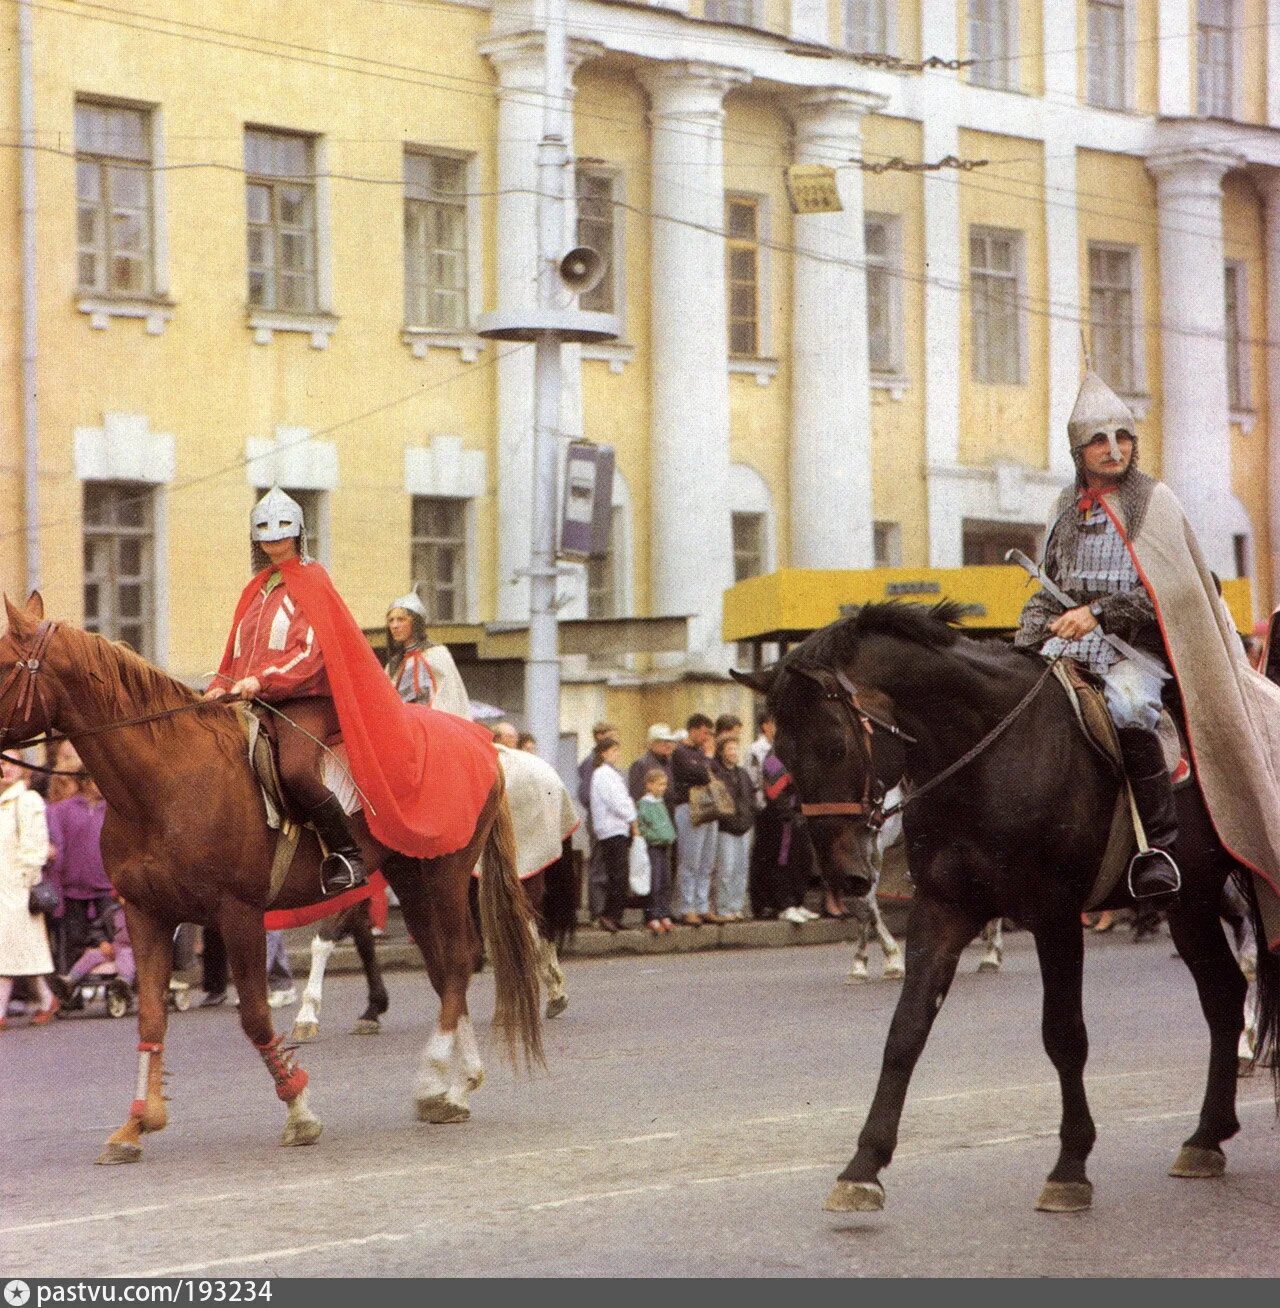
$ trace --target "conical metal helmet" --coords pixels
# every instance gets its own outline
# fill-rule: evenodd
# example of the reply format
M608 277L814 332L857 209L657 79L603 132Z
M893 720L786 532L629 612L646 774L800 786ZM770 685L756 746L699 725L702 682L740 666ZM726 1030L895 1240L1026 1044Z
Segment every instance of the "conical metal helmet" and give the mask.
M303 511L300 505L283 491L278 485L274 485L254 506L251 516L251 538L253 542L273 542L296 536L302 538L304 531Z
M1086 446L1099 434L1105 435L1111 443L1113 457L1119 457L1115 439L1121 431L1136 438L1136 423L1133 413L1125 403L1102 379L1096 372L1089 370L1084 377L1068 425L1068 432L1073 452Z
M415 590L392 601L387 610L388 615L397 608L402 609L411 614L419 616L425 621L429 618L424 605Z

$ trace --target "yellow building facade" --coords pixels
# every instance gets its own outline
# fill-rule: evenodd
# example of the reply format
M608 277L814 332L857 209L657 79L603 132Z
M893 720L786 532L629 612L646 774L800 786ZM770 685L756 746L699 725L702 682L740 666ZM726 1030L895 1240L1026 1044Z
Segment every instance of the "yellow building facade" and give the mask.
M943 0L570 0L572 212L565 240L600 244L609 269L587 305L620 314L619 341L566 349L562 433L613 445L617 462L610 558L565 571L564 618L691 618L682 654L620 649L566 657L562 729L584 742L592 719L613 719L638 750L648 721L749 706L725 676L719 597L737 580L778 570L991 564L1010 545L1033 541L1072 470L1064 429L1081 375L1082 347L1136 412L1142 466L1171 482L1221 575L1250 577L1259 615L1273 603L1280 534L1268 396L1280 373L1280 44L1260 0ZM131 0L108 7L49 0L6 6L0 83L18 115L0 153L0 578L11 596L38 583L51 613L129 640L177 675L197 682L215 666L249 565L248 507L274 481L304 501L313 545L363 626L379 626L389 600L416 584L476 695L521 716L519 659L485 659L486 633L527 619L533 351L476 334L482 312L529 302L536 270L534 216L542 50L536 7L524 0L334 0L322 9L294 0L178 6ZM836 168L842 213L793 214L784 171L798 161Z

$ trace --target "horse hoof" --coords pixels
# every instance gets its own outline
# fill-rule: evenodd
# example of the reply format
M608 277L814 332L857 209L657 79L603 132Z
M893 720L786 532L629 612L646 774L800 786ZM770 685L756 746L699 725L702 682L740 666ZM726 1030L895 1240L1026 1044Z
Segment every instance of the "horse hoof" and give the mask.
M1091 1209L1093 1187L1089 1181L1075 1182L1047 1181L1044 1186L1035 1206L1037 1211L1062 1213L1084 1211Z
M856 985L861 984L869 980L869 973L865 963L855 962L851 967L845 979L845 983L851 985Z
M904 978L905 974L905 967L903 963L900 959L895 959L890 961L886 961L882 975L884 980L900 980Z
M986 973L999 973L1001 969L1001 962L990 958L984 958L980 962L977 970L979 974Z
M1255 1071L1256 1066L1255 1059L1251 1056L1240 1056L1238 1060L1238 1078L1248 1078L1253 1076Z
M479 1089L483 1085L486 1075L484 1067L477 1067L466 1072L466 1081L468 1093Z
M883 1186L878 1182L855 1182L838 1179L825 1201L824 1210L834 1212L871 1212L880 1211L884 1208L885 1194Z
M317 1038L319 1031L318 1022L296 1022L289 1036L290 1042L307 1042Z
M359 1035L375 1035L380 1034L380 1021L376 1019L361 1018L357 1020L352 1029L352 1034Z
M287 1124L281 1139L281 1147L299 1147L313 1144L320 1138L323 1129L322 1124L318 1119Z
M562 995L548 1000L546 1007L545 1015L547 1019L555 1018L565 1011L569 1002L567 996Z
M470 1111L468 1107L450 1101L446 1095L442 1094L416 1100L417 1120L436 1124L447 1124L464 1122L470 1119Z
M95 1161L97 1165L113 1165L133 1163L140 1161L142 1153L141 1147L135 1144L127 1143L108 1142Z
M1222 1176L1225 1171L1225 1154L1220 1150L1187 1145L1183 1145L1168 1173L1170 1177L1191 1179L1212 1178Z

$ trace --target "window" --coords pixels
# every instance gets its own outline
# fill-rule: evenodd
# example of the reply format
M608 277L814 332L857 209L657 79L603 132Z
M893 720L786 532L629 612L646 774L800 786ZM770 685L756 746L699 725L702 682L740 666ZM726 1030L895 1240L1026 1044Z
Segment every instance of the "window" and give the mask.
M891 45L888 8L891 0L844 0L844 42L846 49L859 53L878 54L889 54Z
M308 490L282 486L285 493L297 502L302 510L307 553L311 558L322 559L325 553L323 534L322 506L324 492L317 490ZM255 574L267 566L269 561L260 544L251 543L251 571ZM254 503L271 488L259 487L254 490Z
M1089 244L1089 295L1092 355L1095 368L1104 381L1120 394L1134 394L1140 390L1136 330L1137 296L1136 251L1128 248Z
M735 583L763 574L766 566L766 515L762 513L742 512L732 512L731 519Z
M729 352L731 356L755 358L760 355L760 247L759 243L760 201L752 197L729 197L726 201L726 245L729 333Z
M873 523L873 566L878 568L897 567L902 566L901 536L901 526L898 522L878 521Z
M709 21L749 26L755 25L755 0L705 0L704 16Z
M1040 557L1042 530L1038 525L966 519L962 522L962 560L964 566L989 565L1004 565L1006 551L1018 548L1034 560Z
M314 177L314 142L310 137L248 128L245 134L245 161L248 220L248 297L251 307L273 311L312 314L317 311L316 216L316 191Z
M614 505L610 512L608 547L606 556L589 558L586 565L587 585L587 617L591 619L611 619L620 616L618 576L619 561L624 557L623 530L623 508Z
M1088 0L1086 34L1087 68L1087 100L1093 105L1113 109L1124 109L1127 103L1126 0Z
M968 0L968 58L975 61L969 68L970 79L974 84L999 89L1015 89L1019 82L1017 69L1016 8L1015 0Z
M466 500L453 498L414 497L412 508L411 568L412 579L426 608L429 622L463 622L467 611L466 590Z
M152 197L151 114L146 110L89 102L77 102L75 109L78 262L76 279L80 290L121 297L146 297L154 292Z
M969 241L972 350L972 374L975 381L996 384L1016 384L1021 383L1023 351L1020 299L1021 267L1021 233L999 229L971 228Z
M605 273L598 285L579 296L580 307L585 310L612 313L617 311L618 305L615 270L615 261L617 257L614 197L614 174L579 167L576 172L577 221L576 244L592 248L604 258L606 265Z
M1230 408L1235 411L1247 411L1252 407L1248 351L1247 286L1245 264L1233 261L1225 264L1225 338L1227 373Z
M153 493L150 487L136 483L85 482L84 486L84 629L127 644L143 657L154 658L154 558Z
M900 225L898 217L867 214L864 223L869 359L872 373L896 375L903 370L900 298L901 287L900 266Z
M1197 73L1198 111L1201 116L1232 118L1234 92L1232 0L1197 0Z
M408 152L405 158L405 281L406 321L411 326L450 330L466 328L468 315L467 184L467 161L461 157Z

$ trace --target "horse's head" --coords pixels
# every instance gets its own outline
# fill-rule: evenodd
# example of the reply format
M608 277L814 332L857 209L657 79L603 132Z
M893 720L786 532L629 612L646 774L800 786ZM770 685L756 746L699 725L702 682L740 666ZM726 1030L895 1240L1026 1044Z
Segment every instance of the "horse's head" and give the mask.
M44 606L39 591L33 591L23 609L19 609L5 596L8 628L0 638L0 748L39 734L50 726L49 713L52 701L48 691L39 686L37 679L41 674L41 636L50 629L44 626Z
M789 658L756 675L733 672L734 679L766 696L776 722L774 749L793 779L824 879L835 888L846 883L856 895L866 894L875 884L880 868L879 820L885 792L903 779L906 751L893 723L894 706L886 694L869 686L854 683L844 670Z

